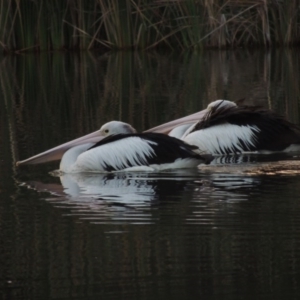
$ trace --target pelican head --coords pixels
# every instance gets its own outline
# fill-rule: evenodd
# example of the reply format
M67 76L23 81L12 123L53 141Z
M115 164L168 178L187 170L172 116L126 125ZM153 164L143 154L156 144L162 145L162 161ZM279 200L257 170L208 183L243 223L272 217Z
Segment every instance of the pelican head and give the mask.
M103 136L107 136L119 134L127 134L136 133L136 130L129 124L123 122L117 121L112 121L105 124L100 128L99 133Z
M236 107L237 105L237 104L231 101L227 100L219 99L220 100L216 100L212 102L207 106L207 110L210 111L215 108L232 107Z

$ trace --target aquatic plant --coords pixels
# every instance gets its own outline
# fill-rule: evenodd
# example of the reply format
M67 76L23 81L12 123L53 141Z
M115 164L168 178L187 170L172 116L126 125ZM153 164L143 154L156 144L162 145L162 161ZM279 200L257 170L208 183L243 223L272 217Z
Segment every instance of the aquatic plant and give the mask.
M291 45L299 43L300 32L300 10L297 1L246 0L197 0L122 0L89 0L67 1L54 0L50 1L14 0L0 0L0 45L4 52L15 51L19 52L28 51L92 49L147 49L159 47L166 47L170 49L200 49L204 47L213 47L218 48L238 46L257 45L269 46L274 45Z

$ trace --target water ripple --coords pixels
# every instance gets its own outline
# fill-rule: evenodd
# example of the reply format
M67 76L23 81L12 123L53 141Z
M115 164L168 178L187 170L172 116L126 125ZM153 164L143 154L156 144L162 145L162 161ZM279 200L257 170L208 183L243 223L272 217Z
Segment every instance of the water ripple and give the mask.
M255 212L258 206L261 214L265 211L267 214L269 208L270 194L279 195L289 182L293 182L293 176L273 176L258 174L254 174L253 169L261 168L263 164L251 164L247 163L238 168L237 164L221 166L222 173L217 165L210 166L210 169L190 170L184 170L162 173L141 173L83 174L64 174L59 177L60 183L44 183L36 181L27 182L26 186L52 194L44 199L54 207L62 211L63 216L76 218L82 222L87 222L95 224L152 224L181 216L183 224L206 225L214 228L235 226L233 221L227 222L234 215L243 215L243 210ZM235 173L236 169L240 170L244 168L252 169L251 174L245 173ZM272 164L273 169L280 167L284 163ZM291 166L291 162L287 162L285 166Z

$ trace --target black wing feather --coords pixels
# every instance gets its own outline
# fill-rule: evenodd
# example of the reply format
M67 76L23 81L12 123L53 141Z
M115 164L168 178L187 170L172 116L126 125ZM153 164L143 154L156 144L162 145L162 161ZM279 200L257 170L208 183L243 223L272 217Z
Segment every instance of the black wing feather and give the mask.
M153 142L156 144L149 143L149 145L154 151L154 155L146 157L148 163L142 163L140 159L136 158L136 164L132 164L128 163L130 167L145 165L150 166L148 165L157 164L170 163L174 162L177 158L191 158L198 159L199 162L208 163L213 159L211 155L200 155L194 152L199 147L192 145L190 145L176 138L166 135L158 133L134 133L132 134L120 134L109 136L100 141L88 149L87 151L94 148L99 147L103 145L124 139L132 137L138 137L146 141ZM106 164L105 167L105 171L116 171L116 169L110 165Z

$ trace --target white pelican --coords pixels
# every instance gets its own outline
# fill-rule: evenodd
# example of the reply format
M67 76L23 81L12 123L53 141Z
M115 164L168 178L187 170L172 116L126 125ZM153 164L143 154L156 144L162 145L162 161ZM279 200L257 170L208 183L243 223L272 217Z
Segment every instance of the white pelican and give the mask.
M226 100L216 100L208 105L207 109L203 111L205 115L197 122L189 122L188 117L185 118L185 122L181 125L176 120L159 126L147 131L163 132L181 139L189 144L197 146L204 153L209 153L213 155L236 154L254 152L267 154L277 152L291 152L300 150L300 127L288 121L283 117L268 109L256 106L237 105L233 102ZM173 130L170 125L177 123Z
M202 163L210 162L212 156L201 156L197 147L187 144L183 141L160 133L137 133L129 124L117 121L113 121L103 125L98 132L70 142L57 147L23 161L18 162L17 165L48 161L48 156L58 152L62 149L65 151L60 162L60 171L64 173L93 172L106 172L126 170L134 171L139 170L157 171L169 169L186 168L195 167Z

